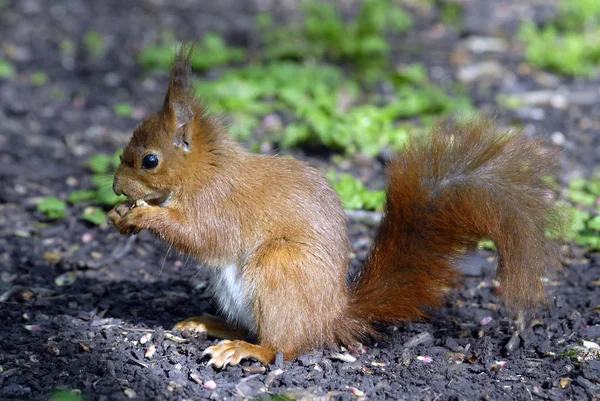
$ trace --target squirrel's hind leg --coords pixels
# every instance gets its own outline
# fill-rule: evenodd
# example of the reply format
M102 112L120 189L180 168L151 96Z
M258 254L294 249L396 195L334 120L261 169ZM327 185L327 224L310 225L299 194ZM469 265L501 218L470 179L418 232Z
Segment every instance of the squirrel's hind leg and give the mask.
M173 328L180 331L187 330L198 333L205 333L211 337L229 340L234 340L247 337L247 332L242 329L232 327L226 322L220 318L209 314L203 314L205 315L189 318L177 323Z

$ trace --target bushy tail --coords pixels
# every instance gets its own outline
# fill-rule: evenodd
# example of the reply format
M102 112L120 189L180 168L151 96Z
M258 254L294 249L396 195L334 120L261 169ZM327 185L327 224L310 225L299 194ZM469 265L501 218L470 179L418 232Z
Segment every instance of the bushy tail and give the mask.
M351 288L353 321L362 321L366 326L381 323L395 323L423 318L429 308L440 306L448 289L456 285L458 276L455 266L465 251L473 249L481 238L490 238L499 251L498 276L508 306L523 308L533 306L545 300L545 289L541 278L550 268L558 266L557 248L544 234L553 219L554 196L544 177L551 175L557 155L541 141L528 139L513 132L502 132L490 122L476 121L447 129L437 129L426 140L416 141L389 166L389 183L385 214L363 272Z

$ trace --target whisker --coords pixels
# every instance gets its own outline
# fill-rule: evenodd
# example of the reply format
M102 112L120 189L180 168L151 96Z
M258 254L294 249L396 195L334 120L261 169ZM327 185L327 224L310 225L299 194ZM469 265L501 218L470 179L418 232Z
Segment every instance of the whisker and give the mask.
M162 275L163 269L167 258L169 253L170 252L172 248L172 244L169 244L169 247L166 252L162 262L161 267L159 274L159 278Z

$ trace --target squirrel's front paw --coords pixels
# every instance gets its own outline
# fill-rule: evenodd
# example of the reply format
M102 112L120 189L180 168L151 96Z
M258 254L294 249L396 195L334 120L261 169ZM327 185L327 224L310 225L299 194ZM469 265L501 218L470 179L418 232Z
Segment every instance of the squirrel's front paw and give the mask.
M151 213L154 208L141 201L136 201L135 203L129 201L122 203L111 210L108 215L110 221L122 235L130 236L139 233L141 230L146 228L146 217Z

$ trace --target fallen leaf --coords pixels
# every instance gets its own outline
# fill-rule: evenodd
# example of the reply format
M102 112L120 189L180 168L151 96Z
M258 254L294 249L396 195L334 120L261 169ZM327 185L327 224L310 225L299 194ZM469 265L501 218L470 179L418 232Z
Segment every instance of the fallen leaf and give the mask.
M44 252L43 258L48 262L52 264L59 264L62 259L62 254L61 254L57 252L46 252L45 254Z
M365 393L357 388L355 387L350 387L350 392L354 395L358 397L362 397L365 396Z
M145 354L144 357L150 359L155 354L156 350L156 345L152 344L146 348Z
M56 277L54 281L57 286L62 287L69 286L73 284L76 280L77 276L77 272L67 272L60 275Z
M570 384L571 380L570 378L563 378L559 380L559 387L562 389L566 388L569 384Z

